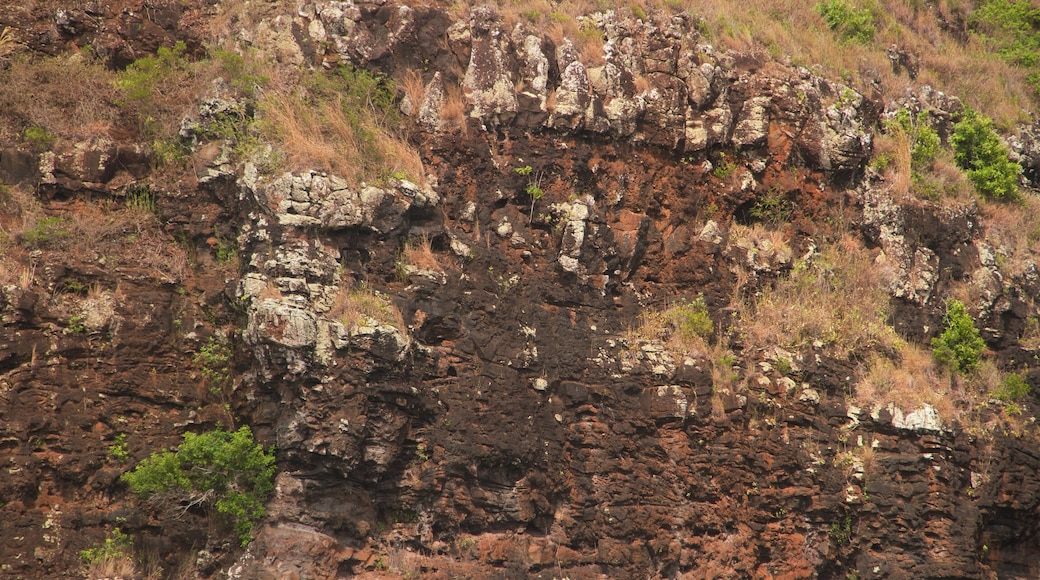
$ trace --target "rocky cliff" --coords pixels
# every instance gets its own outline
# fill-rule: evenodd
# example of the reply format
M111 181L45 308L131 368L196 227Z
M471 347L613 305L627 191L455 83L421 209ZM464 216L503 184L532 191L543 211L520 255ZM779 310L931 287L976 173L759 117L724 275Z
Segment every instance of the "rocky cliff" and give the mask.
M359 182L321 167L270 170L271 149L241 153L241 137L206 128L228 116L263 117L255 98L203 84L179 129L189 160L180 172L156 163L155 144L118 128L38 146L12 126L0 151L0 177L9 185L4 230L35 221L5 242L0 381L2 576L14 578L68 577L81 570L81 553L116 527L133 534L141 575L248 578L744 578L1034 578L1040 575L1040 456L1032 395L1010 402L994 394L992 376L951 374L918 353L943 329L946 297L963 296L986 342L989 373L1015 372L1037 386L1037 268L1032 251L1012 245L1013 216L1036 205L1004 206L968 197L914 198L871 160L884 122L902 108L925 112L944 136L962 112L959 100L924 86L910 95L869 94L767 54L715 49L693 15L666 11L631 16L610 11L583 16L580 28L600 40L595 54L486 5L460 13L440 6L369 2L267 3L232 12L212 3L124 3L0 11L26 52L61 53L89 43L106 66L118 68L178 38L201 60L213 20L232 18L235 45L289 77L346 63L421 86L394 99L426 173ZM252 544L241 550L217 521L195 511L162 509L133 498L118 476L150 453L176 445L183 433L247 424L277 456L276 488ZM1009 144L1025 165L1024 196L1032 196L1029 127ZM215 385L201 352L224 347L229 380ZM146 183L154 212L122 202L141 193ZM702 314L710 324L691 334L685 326Z

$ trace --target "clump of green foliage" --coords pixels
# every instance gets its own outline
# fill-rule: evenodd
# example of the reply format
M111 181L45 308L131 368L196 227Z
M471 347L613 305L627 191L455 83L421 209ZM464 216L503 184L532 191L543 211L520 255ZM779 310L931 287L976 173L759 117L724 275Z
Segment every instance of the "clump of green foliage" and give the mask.
M1018 373L1009 373L1004 378L1001 385L992 391L992 396L997 399L1007 404L1015 404L1029 394L1030 387L1023 376Z
M987 34L987 38L1004 60L1011 64L1025 68L1029 71L1028 82L1036 93L1040 96L1040 8L1032 2L1009 0L983 0L971 14L971 23L978 29L984 30Z
M955 299L948 299L947 304L947 310L945 318L946 328L941 335L932 339L933 355L936 361L960 373L965 373L975 370L980 362L985 343L963 303Z
M954 159L958 166L964 169L978 192L987 198L1001 200L1013 200L1017 198L1019 176L1022 170L1020 165L1009 159L1007 150L992 127L992 120L968 108L961 121L956 124L950 140L954 150Z
M69 236L69 232L65 227L65 223L62 217L58 216L46 216L38 219L35 223L33 227L28 229L21 234L21 239L23 244L28 247L35 248L45 248L54 246L61 240Z
M158 214L156 196L151 187L146 184L136 184L127 188L125 198L127 207L131 210L149 214Z
M124 433L120 433L115 436L113 444L109 446L109 455L115 460L119 462L123 462L129 459L129 453L127 441L127 435Z
M825 0L815 5L815 10L823 19L829 28L839 34L842 39L867 44L873 39L876 30L875 17L871 10L864 8L856 8L844 0Z
M115 82L116 88L120 90L129 101L146 101L167 82L172 75L179 71L183 71L188 66L185 54L187 47L183 41L179 41L172 47L160 47L154 56L145 57L138 59L129 65L119 76Z
M906 108L899 110L889 124L889 128L901 130L907 135L909 141L911 154L911 170L917 176L920 172L930 170L940 149L940 140L937 132L928 125L926 111L920 111L914 118Z
M108 562L119 560L132 560L133 537L122 532L120 528L114 528L102 543L93 547L81 551L80 555L85 565L90 566L98 566Z
M212 336L209 341L199 349L192 361L201 367L201 375L209 384L212 391L220 392L230 378L229 363L231 359L231 349L225 344Z
M185 433L183 442L175 452L154 453L131 471L123 474L121 478L138 497L156 500L163 504L185 510L197 507L207 510L213 509L228 521L244 546L253 540L252 529L266 513L264 502L273 489L273 478L276 470L274 455L255 442L250 427L243 426L232 433L220 429L202 434Z
M43 126L35 125L23 130L22 135L23 139L34 151L39 152L50 150L56 141L56 137Z
M774 188L772 188L765 193L757 198L749 210L749 215L757 220L769 223L775 225L785 222L790 218L792 211L790 204L783 192Z

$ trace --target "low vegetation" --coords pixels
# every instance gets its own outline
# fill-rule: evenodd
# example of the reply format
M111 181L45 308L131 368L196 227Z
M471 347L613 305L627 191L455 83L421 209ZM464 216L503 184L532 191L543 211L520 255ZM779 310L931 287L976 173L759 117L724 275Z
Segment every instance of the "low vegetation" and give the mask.
M959 167L964 169L978 192L987 198L1006 201L1016 199L1018 191L1018 180L1022 167L1009 159L1009 153L993 129L991 120L970 109L964 113L962 120L955 125L950 141L955 153L954 158Z
M707 340L713 332L714 324L709 314L703 296L699 295L692 299L681 299L673 303L663 310L646 312L641 315L638 326L628 333L629 340L661 341L676 358L680 359L692 353L707 354Z
M133 556L133 537L122 532L120 528L114 528L106 537L103 542L80 552L84 567L84 575L90 580L106 578L135 578L139 577L137 566Z
M844 239L839 247L830 247L808 260L798 260L790 273L740 306L738 326L748 345L759 348L778 346L789 351L802 351L814 347L825 347L832 356L865 358L872 351L894 348L900 341L893 328L888 324L889 298L883 282L884 277L861 245L852 239Z
M396 174L420 183L425 175L418 154L399 134L400 117L396 102L396 89L391 79L343 64L332 74L318 72L305 74L300 87L267 95L259 102L259 114L264 119L263 132L268 140L277 145L287 158L290 169L325 169L356 184L365 181L378 181Z
M936 361L956 372L965 373L975 370L981 361L981 356L985 347L985 343L963 303L955 299L949 299L946 304L945 329L941 335L932 339L933 353Z
M387 325L402 329L406 328L403 319L399 310L386 294L371 289L366 285L362 284L354 288L344 287L337 295L329 312L329 316L339 321L350 330L362 326Z
M252 531L255 525L266 513L264 502L273 490L274 456L254 441L251 430L244 426L233 432L218 430L200 434L186 433L183 442L175 452L167 451L153 454L121 478L138 497L150 500L155 505L177 515L195 509L216 514L225 519L237 535L243 547L253 540Z

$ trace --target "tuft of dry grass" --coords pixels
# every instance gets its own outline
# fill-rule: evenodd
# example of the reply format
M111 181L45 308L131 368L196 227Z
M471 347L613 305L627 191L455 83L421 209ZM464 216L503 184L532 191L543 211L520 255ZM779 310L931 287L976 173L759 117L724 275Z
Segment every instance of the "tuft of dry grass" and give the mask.
M398 83L411 109L410 115L414 116L418 111L421 106L425 92L425 84L423 80L422 72L418 70L408 70L399 81Z
M424 172L421 159L417 151L401 138L378 128L360 126L347 112L347 105L342 98L331 96L315 100L299 92L267 95L260 103L259 111L274 140L287 157L290 170L321 169L341 177L354 184L381 179L394 174L402 174L419 183L423 182Z
M428 270L438 272L444 271L444 263L433 250L431 242L427 236L422 236L417 242L407 241L403 245L400 258L401 264L412 266L420 270Z
M854 398L858 406L871 410L883 407L891 403L908 413L926 404L932 406L945 419L956 419L959 415L957 400L952 391L952 381L947 372L936 364L931 352L917 345L908 343L903 346L895 357L876 355L871 357L855 387Z
M30 58L26 55L19 55L9 59L9 65L0 69L0 140L12 143L21 139L20 133L29 127L41 127L59 137L74 139L104 134L119 117L120 112L113 104L117 96L113 83L116 75L98 63L90 61L77 54L69 56L41 57Z
M980 205L983 226L986 240L997 249L996 259L997 265L1003 272L1016 276L1020 276L1035 263L1036 257L1040 252L1040 197L1028 194L1021 196L1019 203L984 203Z
M402 330L406 327L401 313L386 294L373 290L362 284L355 288L343 287L335 298L329 313L330 317L338 320L349 329L376 324L393 326Z
M887 321L890 309L883 273L873 262L868 251L856 240L845 238L837 245L828 247L808 261L798 261L790 274L739 307L739 327L748 345L759 348L778 346L791 351L803 350L812 345L827 347L830 353L840 358L865 356L872 350L893 350L901 341Z
M463 135L467 135L467 106L461 90L458 86L451 85L445 88L444 100L440 111L441 117L446 127L450 130L457 130Z

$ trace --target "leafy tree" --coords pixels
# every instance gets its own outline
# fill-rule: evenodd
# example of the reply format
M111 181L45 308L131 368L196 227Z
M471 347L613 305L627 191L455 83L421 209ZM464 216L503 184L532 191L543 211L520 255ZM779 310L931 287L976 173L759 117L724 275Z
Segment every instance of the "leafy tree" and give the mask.
M212 508L229 519L243 546L248 544L253 538L251 531L257 521L265 515L264 501L273 489L274 457L255 442L249 427L244 426L232 433L220 429L202 434L185 433L183 442L175 452L154 453L131 471L123 474L122 478L139 497L152 499L160 503L179 506L182 512L197 506L207 510Z
M950 140L953 147L955 162L964 169L978 191L989 199L1012 200L1017 198L1018 186L1018 178L1021 172L1021 166L1009 159L1008 152L993 129L991 120L968 108L960 122L956 124Z
M940 336L932 339L933 355L937 361L949 367L958 372L965 373L973 370L978 366L985 343L963 303L955 299L949 299L947 303L946 328Z

